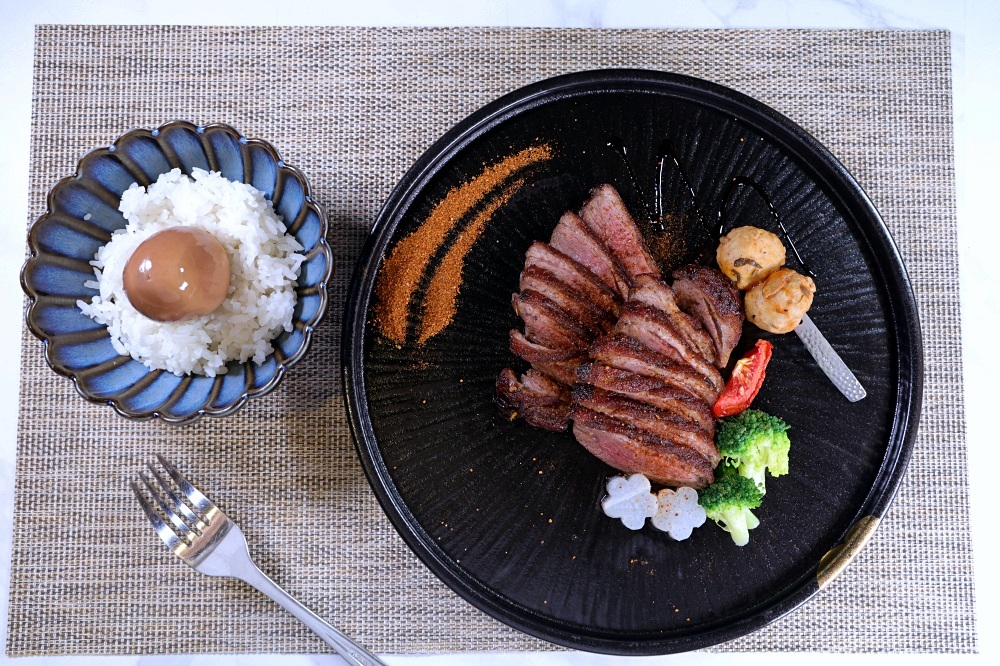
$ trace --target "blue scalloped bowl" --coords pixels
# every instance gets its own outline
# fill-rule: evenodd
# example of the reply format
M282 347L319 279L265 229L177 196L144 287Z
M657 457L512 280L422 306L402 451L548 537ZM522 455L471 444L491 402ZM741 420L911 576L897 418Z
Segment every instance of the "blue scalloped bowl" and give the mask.
M71 379L79 393L88 400L113 407L117 413L132 419L158 418L171 423L190 423L204 415L223 416L235 412L251 398L266 394L280 383L286 370L306 355L314 329L327 311L326 286L333 272L332 253L326 241L327 221L320 206L312 199L305 175L284 163L273 146L263 140L247 139L227 124L198 125L175 120L153 130L138 129L123 133L110 147L93 150L80 160L75 174L58 182L47 195L47 211L28 230L30 256L21 270L21 286L30 299L25 317L30 331L44 343L44 356L51 369ZM114 350L107 329L83 314L76 305L77 299L88 300L98 292L84 285L94 274L89 262L116 229L125 227L126 221L117 209L122 193L135 182L146 187L160 175L176 167L189 175L194 167L221 172L226 178L251 184L270 199L292 233L304 247L305 258L298 282L293 332L284 332L274 340L274 352L261 364L231 362L226 373L212 378L194 375L179 377L163 370L153 370Z

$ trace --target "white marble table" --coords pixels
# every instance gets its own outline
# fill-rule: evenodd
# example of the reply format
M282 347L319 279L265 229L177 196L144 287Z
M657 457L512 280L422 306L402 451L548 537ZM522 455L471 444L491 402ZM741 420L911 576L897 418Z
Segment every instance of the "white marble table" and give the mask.
M993 432L995 347L992 331L1000 329L1000 273L989 268L994 243L1000 242L997 207L996 155L1000 153L1000 126L994 118L1000 103L1000 2L994 0L653 0L628 2L611 0L456 0L169 0L165 2L130 2L126 0L1 0L0 11L0 143L6 155L0 163L0 200L6 203L0 222L0 305L6 310L21 310L18 270L22 262L27 203L33 33L34 23L150 24L367 25L488 25L589 27L770 28L946 28L952 34L961 283L966 398L981 654L971 657L868 655L849 657L860 666L951 661L994 663L1000 653L1000 568L990 567L993 548L1000 544L994 524L996 446L1000 438ZM454 666L639 664L646 663L791 666L803 660L803 655L744 654L722 655L694 654L663 658L627 659L572 653L552 654L476 654L419 657L389 656L386 663ZM5 643L10 568L18 377L13 367L0 372L0 641ZM30 658L16 661L0 656L0 662L29 666L98 665L206 666L210 665L297 666L344 663L335 656L183 656ZM4 350L19 347L19 327L0 327L0 345ZM842 664L841 655L808 655L809 664Z

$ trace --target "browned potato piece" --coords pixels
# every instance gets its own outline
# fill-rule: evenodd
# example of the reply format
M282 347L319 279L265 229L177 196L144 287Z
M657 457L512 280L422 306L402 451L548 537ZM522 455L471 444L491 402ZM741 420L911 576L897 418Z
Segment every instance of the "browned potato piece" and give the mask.
M768 231L750 226L741 226L733 229L721 239L716 255L717 263L721 271L736 283L739 289L745 290L762 281L783 265L786 257L784 245L778 236Z
M746 315L752 323L769 332L780 334L792 331L800 322L811 306L816 288L812 279L789 269L780 269L748 291L745 297L745 305Z

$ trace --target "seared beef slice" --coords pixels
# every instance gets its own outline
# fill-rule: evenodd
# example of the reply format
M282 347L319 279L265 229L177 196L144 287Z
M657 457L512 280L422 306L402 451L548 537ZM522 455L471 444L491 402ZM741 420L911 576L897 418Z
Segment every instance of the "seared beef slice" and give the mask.
M717 269L702 266L688 265L673 271L674 282L673 287L679 307L689 314L697 318L712 339L716 354L715 363L716 367L723 368L727 365L732 351L738 343L741 335L744 318L743 304L735 284Z

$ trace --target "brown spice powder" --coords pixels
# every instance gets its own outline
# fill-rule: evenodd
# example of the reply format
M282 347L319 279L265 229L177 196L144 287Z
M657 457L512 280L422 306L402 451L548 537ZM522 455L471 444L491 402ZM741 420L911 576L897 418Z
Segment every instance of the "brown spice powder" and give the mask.
M494 212L511 198L524 184L524 179L519 179L508 186L474 217L467 227L461 232L435 271L430 283L425 297L423 317L417 343L423 344L449 325L456 311L456 300L460 290L466 256L485 229Z
M696 253L703 244L704 222L698 217L689 212L676 214L670 213L664 215L660 222L664 228L659 231L653 231L640 222L642 218L636 218L637 223L645 229L643 235L645 241L650 252L665 274L682 265L699 261Z
M429 263L449 234L480 201L515 173L533 164L551 157L551 148L546 144L529 147L488 167L468 182L451 189L433 209L419 228L401 240L389 254L382 265L377 281L375 315L383 335L398 344L405 342L408 312L412 298Z

